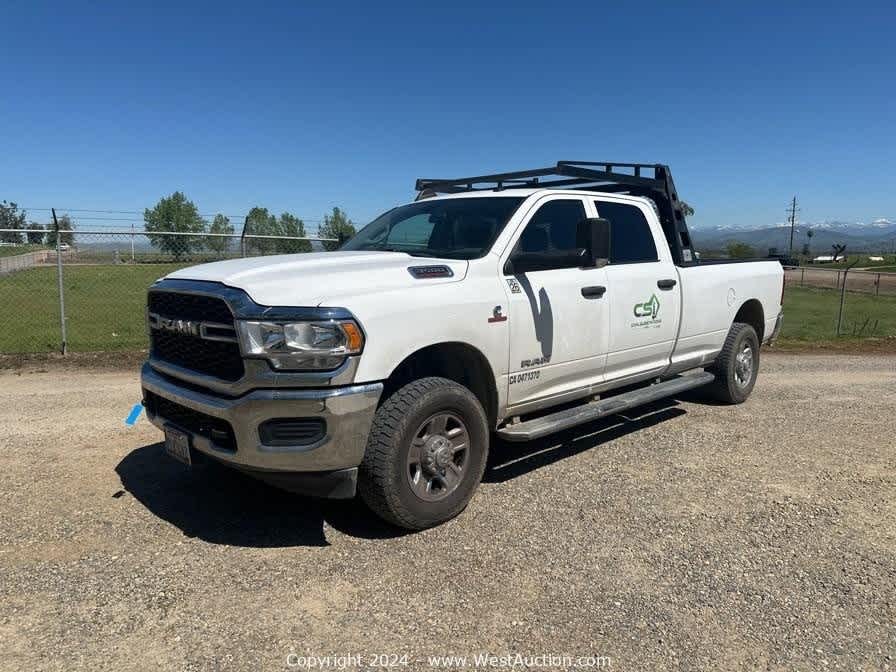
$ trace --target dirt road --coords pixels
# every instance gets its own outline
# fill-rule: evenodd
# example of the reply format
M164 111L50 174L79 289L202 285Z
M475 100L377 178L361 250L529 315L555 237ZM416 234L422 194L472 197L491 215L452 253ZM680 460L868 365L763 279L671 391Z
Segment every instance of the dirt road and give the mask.
M470 507L458 520L419 534L402 534L381 524L356 503L321 503L290 496L223 470L188 472L162 454L159 433L143 419L132 429L122 422L139 395L136 371L56 370L0 373L0 663L2 669L287 669L288 654L405 654L399 669L428 669L427 655L517 654L609 657L609 669L852 669L889 669L896 653L896 357L769 355L751 401L739 407L712 406L690 400L665 402L625 418L612 418L525 448L496 445L486 479Z

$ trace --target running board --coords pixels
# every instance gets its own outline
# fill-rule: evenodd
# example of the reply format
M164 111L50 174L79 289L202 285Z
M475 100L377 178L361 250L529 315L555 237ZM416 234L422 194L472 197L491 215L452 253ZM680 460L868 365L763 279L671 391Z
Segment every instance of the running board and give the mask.
M665 381L597 401L567 409L526 421L509 425L497 430L496 434L504 440L517 442L533 440L569 428L607 416L615 414L661 399L676 395L682 392L705 385L713 381L716 376L708 371L695 374L676 377Z

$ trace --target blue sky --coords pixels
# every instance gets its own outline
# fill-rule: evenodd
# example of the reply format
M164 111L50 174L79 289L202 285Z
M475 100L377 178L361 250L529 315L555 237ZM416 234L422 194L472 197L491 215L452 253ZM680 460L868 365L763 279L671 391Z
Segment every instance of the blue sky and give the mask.
M522 3L295 2L277 3L6 3L0 57L5 102L0 107L0 197L26 206L140 211L174 190L182 190L206 213L242 214L255 204L316 220L335 204L360 223L413 196L413 179L536 167L562 159L661 162L671 164L680 194L698 210L691 224L772 224L783 219L788 199L797 194L805 221L896 219L893 161L896 150L894 7L893 3Z

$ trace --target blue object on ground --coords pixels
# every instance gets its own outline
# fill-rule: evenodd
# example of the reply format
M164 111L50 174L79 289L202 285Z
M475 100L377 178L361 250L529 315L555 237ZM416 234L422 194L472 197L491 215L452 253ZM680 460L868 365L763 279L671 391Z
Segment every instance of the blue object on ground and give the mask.
M143 409L142 402L134 405L125 421L125 424L131 427L135 425Z

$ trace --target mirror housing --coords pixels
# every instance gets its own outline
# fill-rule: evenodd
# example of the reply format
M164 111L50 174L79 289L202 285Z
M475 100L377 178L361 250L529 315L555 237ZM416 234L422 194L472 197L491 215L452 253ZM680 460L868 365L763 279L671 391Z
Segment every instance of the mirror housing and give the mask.
M506 263L504 270L505 274L515 275L528 272L581 267L589 265L590 261L588 252L583 247L572 251L551 251L539 253L514 253Z
M576 235L576 245L587 251L588 262L587 266L600 268L608 264L610 253L611 227L609 220L601 218L587 218L578 224Z
M505 264L504 273L510 275L536 271L553 270L567 268L599 268L605 266L608 262L610 251L610 221L602 218L587 218L578 223L576 230L576 249L571 251L552 251L529 253L515 251Z

